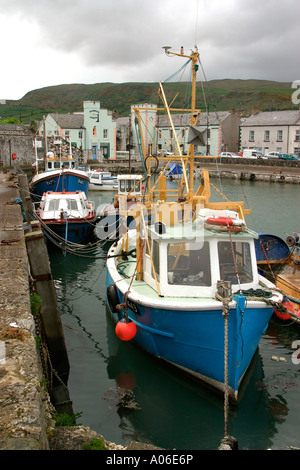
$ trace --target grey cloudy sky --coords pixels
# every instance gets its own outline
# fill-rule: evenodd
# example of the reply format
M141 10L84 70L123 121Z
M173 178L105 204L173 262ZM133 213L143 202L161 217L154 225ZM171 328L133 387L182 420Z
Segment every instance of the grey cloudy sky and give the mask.
M300 34L299 22L300 4L298 0L211 0L10 0L0 0L0 27L2 39L1 61L2 67L0 82L0 99L19 99L30 90L64 83L139 82L154 82L168 78L183 62L178 59L165 57L161 46L169 45L178 51L182 45L187 51L198 45L201 61L207 79L235 78L246 79L250 78L292 82L300 79L299 56Z

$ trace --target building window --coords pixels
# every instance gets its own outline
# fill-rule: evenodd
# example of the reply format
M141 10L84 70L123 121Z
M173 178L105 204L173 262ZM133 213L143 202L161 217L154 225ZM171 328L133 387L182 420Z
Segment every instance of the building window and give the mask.
M95 125L93 128L93 135L92 133L93 137L95 137L97 136L97 129Z
M282 130L278 130L277 133L277 140L278 142L282 142L283 138L283 132Z
M300 131L298 128L295 133L295 141L299 142L300 140Z
M250 142L254 142L254 132L255 131L251 130L249 132L249 140Z
M108 130L107 129L103 129L103 138L108 138Z
M270 132L269 130L265 130L264 133L264 140L265 142L269 142L270 138Z
M68 138L69 138L70 134L70 132L69 131L65 131L65 137Z
M84 132L80 131L78 133L78 138L81 139L82 139L83 135L83 133Z

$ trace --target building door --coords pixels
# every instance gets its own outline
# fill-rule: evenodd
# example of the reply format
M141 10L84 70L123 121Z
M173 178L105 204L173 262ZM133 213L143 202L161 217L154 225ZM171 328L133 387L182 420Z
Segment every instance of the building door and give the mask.
M101 144L101 151L104 158L107 159L110 157L110 151L109 144Z
M97 154L98 146L94 145L92 145L92 159L95 160L97 159Z

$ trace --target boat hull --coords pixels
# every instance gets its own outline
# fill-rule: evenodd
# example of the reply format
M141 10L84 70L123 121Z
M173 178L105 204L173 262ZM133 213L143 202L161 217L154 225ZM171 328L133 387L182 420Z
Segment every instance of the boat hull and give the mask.
M164 360L219 391L224 392L224 370L225 366L224 347L224 321L222 304L209 308L198 303L191 303L185 308L172 306L164 307L163 301L161 308L152 306L152 301L139 303L128 294L128 317L137 325L137 332L133 341L144 350L156 357ZM228 377L229 395L233 401L237 401L239 386L259 344L260 339L267 327L274 308L262 303L248 302L245 309L244 297L239 297L230 309L228 321ZM114 284L109 272L107 272L107 293L109 286L114 286L118 302L123 303L123 294ZM108 308L115 322L119 322L120 314L115 311L110 294L107 298Z
M259 238L255 240L255 246L257 262L258 264L281 263L289 258L290 254L290 250L288 246L285 241L275 235L268 234L262 233L258 233Z
M47 238L51 240L51 236L50 234L52 230L53 232L64 240L68 242L76 243L80 243L88 239L92 234L94 230L95 224L95 220L89 222L83 221L85 222L68 222L68 224L64 223L56 222L44 222L49 230L46 231Z
M118 189L118 187L115 182L110 182L96 183L90 182L89 187L89 191L117 191Z
M83 191L87 195L89 187L89 177L83 171L77 170L66 170L62 171L48 171L35 175L32 179L30 185L35 195L40 196L49 191L60 192L70 192Z

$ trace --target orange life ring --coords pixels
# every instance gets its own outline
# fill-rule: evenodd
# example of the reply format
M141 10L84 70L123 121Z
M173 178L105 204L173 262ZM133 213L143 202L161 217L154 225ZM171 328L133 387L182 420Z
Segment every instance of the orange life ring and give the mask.
M234 225L234 220L233 218L223 217L210 217L208 218L207 218L206 222L213 225L230 226Z

